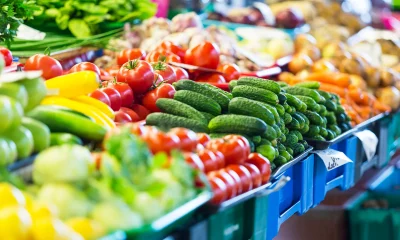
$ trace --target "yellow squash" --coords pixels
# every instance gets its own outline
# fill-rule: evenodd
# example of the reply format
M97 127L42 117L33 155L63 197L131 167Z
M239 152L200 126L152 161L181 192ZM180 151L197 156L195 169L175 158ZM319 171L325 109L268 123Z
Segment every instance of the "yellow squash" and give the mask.
M109 117L99 110L89 105L69 99L63 97L55 96L49 96L51 97L47 97L40 103L43 105L56 105L65 107L69 108L78 112L80 112L90 117L97 123L107 128L108 129L115 127L115 124Z
M87 104L94 107L98 109L104 113L110 118L114 120L114 111L106 104L94 98L85 95L81 95L83 96L79 96L72 99L74 100L83 103Z
M98 88L100 82L97 74L91 71L81 71L77 72L71 73L50 79L45 82L47 89L58 92L59 93L54 95L58 95L70 98L82 95L86 95L92 92Z

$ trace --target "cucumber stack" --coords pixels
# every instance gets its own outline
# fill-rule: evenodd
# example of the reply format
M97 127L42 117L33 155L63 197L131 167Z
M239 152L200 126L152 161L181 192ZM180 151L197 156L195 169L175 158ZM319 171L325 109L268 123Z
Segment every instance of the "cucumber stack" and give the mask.
M270 80L251 77L243 77L230 83L231 94L209 84L198 83L190 80L181 80L173 84L177 91L173 99L159 99L156 104L163 113L151 113L146 120L148 125L153 125L166 129L177 127L185 127L198 132L208 132L212 138L218 138L228 134L240 134L247 138L255 151L266 157L272 162L272 166L278 167L286 163L302 153L309 147L305 139L328 140L332 139L350 128L349 119L336 96L319 90L319 82L308 82L295 86L291 86Z
M146 123L149 125L153 125L165 130L176 127L185 127L197 132L208 132L208 124L214 117L226 112L231 98L232 98L231 94L224 91L216 87L206 84L202 84L189 80L181 80L173 84L177 91L175 94L174 99L161 99L157 100L156 105L163 113L153 113L147 116Z

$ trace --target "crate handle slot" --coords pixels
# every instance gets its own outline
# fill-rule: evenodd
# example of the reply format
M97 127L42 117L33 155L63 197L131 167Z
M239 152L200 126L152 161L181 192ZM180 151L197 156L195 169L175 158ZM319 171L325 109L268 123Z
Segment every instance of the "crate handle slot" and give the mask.
M282 176L277 182L275 186L270 189L264 189L266 190L259 192L260 193L256 194L256 197L263 197L268 195L274 192L278 191L286 185L286 183L290 181L291 179L291 178L287 176Z

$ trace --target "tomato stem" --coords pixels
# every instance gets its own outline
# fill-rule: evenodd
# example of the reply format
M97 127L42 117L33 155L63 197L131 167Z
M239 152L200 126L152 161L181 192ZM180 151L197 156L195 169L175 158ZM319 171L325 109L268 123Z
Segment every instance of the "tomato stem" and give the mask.
M139 62L139 60L137 59L133 60L128 61L128 62L127 66L125 66L128 70L132 70L136 68L138 66Z
M165 63L165 62L160 61L158 62L153 64L152 66L154 70L165 71L167 67Z

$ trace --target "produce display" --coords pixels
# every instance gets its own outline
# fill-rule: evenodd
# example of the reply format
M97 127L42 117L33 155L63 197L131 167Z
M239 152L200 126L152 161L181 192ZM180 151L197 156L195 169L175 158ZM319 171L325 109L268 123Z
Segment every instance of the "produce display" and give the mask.
M290 73L282 73L279 79L292 84L305 81L319 81L322 90L332 92L338 95L347 112L351 117L354 124L358 124L376 115L384 112L388 112L399 107L399 91L394 84L400 80L399 74L391 69L375 67L364 58L357 54L349 52L343 43L331 43L320 49L315 45L316 41L311 35L300 35L295 39L296 53L288 66ZM370 94L371 91L376 94Z
M13 44L0 50L0 239L98 239L116 234L125 234L127 239L160 239L197 221L218 222L234 207L236 216L231 220L246 222L245 227L239 222L232 238L242 239L259 214L276 214L276 218L287 219L294 214L302 214L321 197L320 189L351 186L350 163L362 169L355 161L370 161L370 166L380 167L385 147L391 152L389 132L396 127L391 121L400 107L399 39L394 35L364 27L364 23L355 15L341 10L340 5L299 1L268 4L256 3L250 7L219 13L217 8L207 14L208 21L194 13L179 14L170 20L154 17L157 5L152 1L66 0L62 1L38 0L33 7L30 1L14 1L9 8L0 11L10 24L7 31L0 31L0 45ZM23 19L28 26L46 32L44 39L12 38ZM319 145L328 145L326 154L336 154L325 170L314 150L324 151ZM388 208L385 200L363 202L363 208ZM379 139L376 148L365 146L361 129L369 137ZM70 49L85 52L83 46L90 46L91 56L72 57ZM341 159L342 154L357 159ZM220 230L225 236L227 229L223 225ZM361 140L347 141L354 135ZM366 152L358 152L361 143ZM264 204L268 205L267 209L258 210ZM206 234L214 234L211 227ZM277 68L272 75L268 71Z

